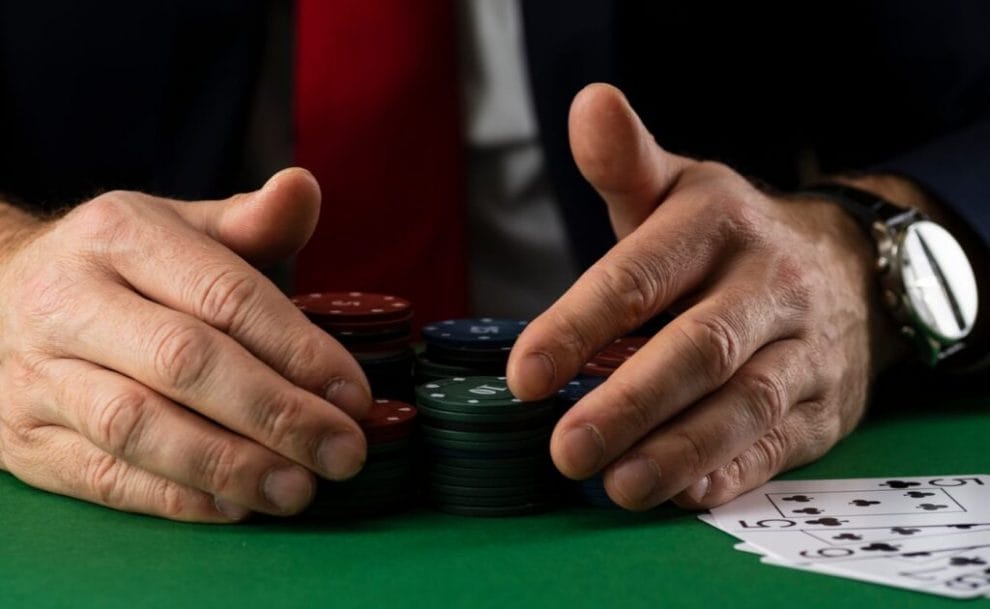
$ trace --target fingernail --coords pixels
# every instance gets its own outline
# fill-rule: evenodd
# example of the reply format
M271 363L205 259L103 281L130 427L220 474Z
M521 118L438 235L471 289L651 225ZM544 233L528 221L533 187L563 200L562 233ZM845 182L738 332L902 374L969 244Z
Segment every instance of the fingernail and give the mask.
M216 510L225 517L233 521L239 521L245 519L250 513L250 509L228 501L218 496L214 496L214 503Z
M267 500L283 513L294 513L303 509L309 502L313 494L313 486L311 478L303 469L295 467L274 470L268 474L263 483L263 493Z
M587 424L566 432L561 441L564 460L573 471L571 473L576 477L582 477L593 474L602 467L605 453L605 441L595 426Z
M525 386L531 390L534 397L543 397L553 390L556 374L556 368L551 358L543 353L532 353L525 356L520 363L518 371L524 380Z
M685 490L686 496L694 502L699 503L706 497L710 489L710 480L709 476L705 476L697 481Z
M364 463L366 451L364 440L351 433L335 433L321 440L317 453L317 460L325 476L332 480L344 480L352 477L360 471Z
M631 506L649 507L656 498L659 488L661 472L659 466L651 459L644 457L635 457L622 462L615 467L611 478L612 484Z
M370 396L360 385L345 379L336 379L328 384L324 392L325 399L356 419L363 417L370 407Z

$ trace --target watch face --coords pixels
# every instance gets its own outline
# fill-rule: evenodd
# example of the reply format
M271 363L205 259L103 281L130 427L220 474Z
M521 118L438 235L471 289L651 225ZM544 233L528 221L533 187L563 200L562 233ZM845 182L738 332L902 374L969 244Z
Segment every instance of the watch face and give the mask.
M929 221L919 221L910 225L903 231L898 250L901 276L905 290L905 303L920 325L919 330L926 331L933 337L944 343L952 343L963 339L973 328L978 308L977 288L973 271L963 250L951 234L939 225Z

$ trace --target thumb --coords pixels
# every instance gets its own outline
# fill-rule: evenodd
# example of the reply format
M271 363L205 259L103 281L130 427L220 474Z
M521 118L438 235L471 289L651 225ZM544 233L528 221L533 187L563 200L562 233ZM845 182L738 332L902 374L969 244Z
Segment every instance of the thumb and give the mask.
M662 201L685 167L693 162L689 159L668 153L658 146L620 89L607 84L597 83L586 86L574 97L569 114L569 135L572 154L581 173L606 201L614 230L620 239L629 234L645 220Z
M289 257L301 249L312 235L318 220L321 196L319 185L310 172L301 168L289 168L276 173L257 191L235 195L223 200L192 202L177 202L172 205L184 220L254 264L264 265Z

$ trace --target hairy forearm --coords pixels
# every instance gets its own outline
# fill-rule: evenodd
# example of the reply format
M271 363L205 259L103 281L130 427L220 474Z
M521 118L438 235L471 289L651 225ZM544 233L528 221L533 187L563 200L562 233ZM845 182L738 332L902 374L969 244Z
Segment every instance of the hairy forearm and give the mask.
M16 245L35 231L43 224L42 220L29 212L6 202L0 197L0 263Z

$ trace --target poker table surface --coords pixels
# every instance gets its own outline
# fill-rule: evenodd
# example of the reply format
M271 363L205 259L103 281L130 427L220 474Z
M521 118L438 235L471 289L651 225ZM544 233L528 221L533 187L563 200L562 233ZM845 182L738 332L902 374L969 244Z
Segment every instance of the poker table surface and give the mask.
M932 607L968 602L990 607L990 600L956 601L924 594L760 564L758 557L733 550L734 539L698 521L694 514L666 506L647 513L570 506L540 515L499 519L457 517L423 509L365 520L267 520L231 526L185 524L119 512L29 488L8 474L0 472L0 607L122 607L490 607L500 609L526 607L731 607L735 608ZM912 393L887 400L879 399L863 425L818 462L782 476L789 479L873 477L988 473L987 443L990 436L990 389L968 387L941 394Z

